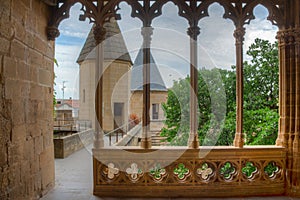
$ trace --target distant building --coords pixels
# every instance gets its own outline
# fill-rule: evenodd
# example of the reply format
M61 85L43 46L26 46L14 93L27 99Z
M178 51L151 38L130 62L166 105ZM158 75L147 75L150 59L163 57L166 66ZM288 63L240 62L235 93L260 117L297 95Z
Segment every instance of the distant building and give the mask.
M71 98L69 99L57 99L57 103L55 106L55 118L58 120L68 120L77 119L79 115L79 100L71 99Z
M103 44L104 50L104 63L103 86L103 130L107 132L126 125L129 121L129 115L134 114L141 118L142 116L142 107L143 103L142 96L142 65L143 57L142 50L140 50L133 66L121 32L116 21L112 21L105 24L106 32L106 39ZM82 49L77 61L80 66L80 81L79 85L80 91L80 105L79 120L91 120L94 127L95 113L95 71L95 62L96 58L95 51L95 42L93 32L91 31ZM161 123L164 118L163 111L161 107L161 103L166 101L167 94L167 90L152 56L151 54L151 119ZM161 125L155 129L161 129L163 125Z
M104 110L103 127L102 127L104 131L110 131L128 122L128 100L130 96L129 77L124 77L121 81L120 79L123 75L127 74L132 66L132 62L127 50L124 40L122 36L118 25L115 20L105 24L106 32L106 39L103 45L104 47L104 59L103 92L103 106ZM95 121L95 63L96 55L95 51L96 43L95 43L93 31L91 30L83 47L77 61L80 66L80 81L79 85L80 91L80 107L79 120L91 120L94 127Z
M166 102L167 98L167 93L168 91L162 78L152 54L150 54L150 120L151 118L150 129L152 131L160 131L163 126L163 120L165 119L164 112L162 108L162 103ZM130 108L130 112L136 114L140 118L142 117L143 109L143 51L141 48L138 53L131 71L131 89Z

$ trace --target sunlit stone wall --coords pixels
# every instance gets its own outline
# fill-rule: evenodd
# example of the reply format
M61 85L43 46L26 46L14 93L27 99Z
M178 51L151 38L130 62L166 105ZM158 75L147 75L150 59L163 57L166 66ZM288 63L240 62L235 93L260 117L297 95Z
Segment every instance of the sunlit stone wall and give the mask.
M0 199L36 199L47 192L54 184L54 167L53 144L52 130L53 72L54 43L47 40L46 29L49 13L48 6L43 3L39 0L1 0L0 3Z

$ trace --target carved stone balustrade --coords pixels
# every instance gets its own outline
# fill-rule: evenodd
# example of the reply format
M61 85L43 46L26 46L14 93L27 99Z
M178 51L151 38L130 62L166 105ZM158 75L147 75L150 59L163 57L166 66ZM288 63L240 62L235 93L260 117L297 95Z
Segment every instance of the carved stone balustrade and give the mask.
M192 149L177 147L158 149L144 149L129 147L124 147L123 150L115 148L106 148L93 151L94 159L94 195L113 197L226 197L252 195L281 195L285 194L286 150L281 147L267 146L243 147L245 148L225 147L202 147L199 149Z

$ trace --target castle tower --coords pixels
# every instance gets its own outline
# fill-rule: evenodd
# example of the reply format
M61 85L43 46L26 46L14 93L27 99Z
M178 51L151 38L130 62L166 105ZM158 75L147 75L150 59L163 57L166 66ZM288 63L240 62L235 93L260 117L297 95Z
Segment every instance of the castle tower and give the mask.
M164 114L162 107L162 103L166 103L168 91L162 78L160 72L156 63L151 53L150 55L150 120L151 118L150 127L151 132L159 132L163 126L163 120L165 119ZM131 82L130 87L131 87L130 110L130 114L136 114L140 118L142 117L143 107L143 51L142 47L139 51L132 68L131 73Z
M103 115L103 130L106 132L116 129L118 127L122 126L128 122L128 101L130 94L130 85L128 73L132 65L132 62L127 49L122 35L117 22L114 20L105 24L106 32L106 38L103 45L104 49L104 62L103 85L103 108L104 106ZM78 58L77 62L80 66L80 103L79 120L91 120L94 128L95 114L95 67L96 59L95 48L96 46L93 32L93 28L89 34Z

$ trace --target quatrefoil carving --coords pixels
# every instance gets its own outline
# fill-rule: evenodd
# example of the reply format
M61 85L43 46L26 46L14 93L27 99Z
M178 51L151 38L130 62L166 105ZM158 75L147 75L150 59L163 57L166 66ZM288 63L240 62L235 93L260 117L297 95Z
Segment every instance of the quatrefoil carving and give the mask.
M119 169L115 167L116 166L112 163L109 163L107 167L104 171L105 174L107 175L108 179L112 179L111 180L115 178L115 176L119 174Z
M213 173L213 169L209 167L207 163L203 163L201 168L198 168L197 170L197 174L201 175L201 178L205 180L208 180L209 178Z
M130 175L130 178L135 181L143 174L143 171L140 169L139 169L137 164L136 163L132 163L130 168L127 168L126 171L127 174Z
M190 170L188 168L187 169L183 163L179 163L175 169L174 170L174 174L181 180L185 179L189 174Z
M266 173L269 178L273 178L280 172L280 168L277 164L276 162L272 161L270 162L265 166L264 171Z
M161 165L160 164L156 164L153 168L151 168L149 172L150 174L154 179L154 180L158 181L162 180L163 177L166 176L167 173L165 169L161 167Z
M236 169L232 163L228 162L226 162L220 169L220 174L225 178L223 179L228 180L232 179L236 172Z

